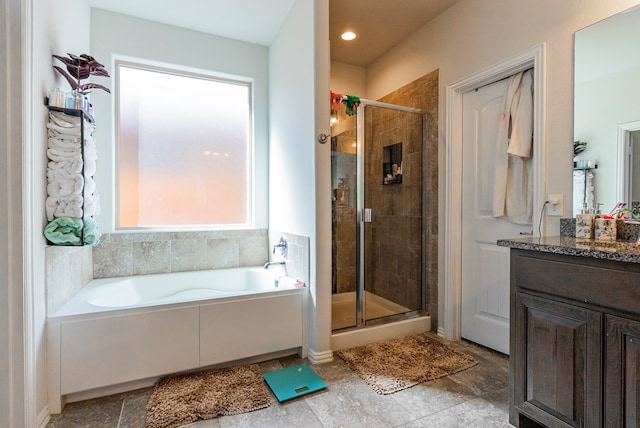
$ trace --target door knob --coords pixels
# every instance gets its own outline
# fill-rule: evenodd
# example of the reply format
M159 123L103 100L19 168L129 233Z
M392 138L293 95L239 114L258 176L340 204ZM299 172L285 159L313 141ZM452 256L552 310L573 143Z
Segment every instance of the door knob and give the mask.
M330 137L330 135L324 133L320 133L317 138L317 139L319 143L324 144L327 142Z

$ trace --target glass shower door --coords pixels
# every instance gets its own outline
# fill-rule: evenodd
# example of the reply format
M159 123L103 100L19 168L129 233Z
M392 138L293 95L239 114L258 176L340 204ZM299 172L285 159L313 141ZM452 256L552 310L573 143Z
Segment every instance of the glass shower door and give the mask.
M423 115L419 113L372 105L362 106L364 114L359 111L358 124L358 153L362 166L360 177L361 193L361 221L359 225L361 240L359 277L362 277L362 288L361 311L364 323L397 315L412 313L423 309L423 280L422 276L423 254Z
M332 198L332 330L340 330L357 326L357 282L356 267L357 240L356 199L357 195L356 164L356 132L355 117L348 121L344 119L342 131L331 138L331 146Z

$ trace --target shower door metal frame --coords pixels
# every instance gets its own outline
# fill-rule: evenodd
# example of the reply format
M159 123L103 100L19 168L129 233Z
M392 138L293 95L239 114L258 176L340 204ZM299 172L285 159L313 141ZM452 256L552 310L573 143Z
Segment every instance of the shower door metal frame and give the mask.
M425 243L424 216L425 192L423 188L423 199L422 214L423 218L422 237L422 265L423 271L421 277L422 298L421 309L367 321L365 317L365 307L366 303L365 294L365 254L363 242L365 234L365 223L371 220L365 221L371 212L366 217L365 212L364 190L365 113L365 108L369 106L387 108L406 112L422 114L423 127L422 138L424 142L425 131L425 116L428 112L422 109L364 99L360 99L360 103L357 108L356 115L356 218L357 225L356 232L356 249L357 253L356 260L356 324L354 328L360 328L370 325L384 324L418 316L426 312L426 297L424 268L425 264ZM424 149L423 151L423 166L424 164Z

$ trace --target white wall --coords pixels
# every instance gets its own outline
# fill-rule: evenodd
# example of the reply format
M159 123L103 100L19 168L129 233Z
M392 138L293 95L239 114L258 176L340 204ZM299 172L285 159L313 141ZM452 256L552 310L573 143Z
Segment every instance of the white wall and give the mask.
M24 227L22 219L22 141L23 85L24 81L21 57L22 41L21 34L25 27L21 14L22 1L12 0L3 3L0 12L0 112L0 427L25 426L24 401L24 360L23 331L24 323L22 315L23 299L23 248L22 235Z
M31 217L27 219L29 236L32 244L30 251L32 265L26 260L26 270L25 287L31 287L33 298L32 307L27 309L26 316L32 311L31 339L35 360L34 382L37 388L35 392L35 410L42 418L42 411L46 408L47 398L45 321L46 323L45 256L46 241L43 235L43 230L46 223L45 207L46 191L46 132L47 110L44 106L43 101L48 89L58 87L70 90L68 83L53 70L52 54L89 53L89 31L90 19L89 8L84 0L61 0L54 2L33 2L33 52L31 68L32 83L31 114L32 125L31 134L25 141L25 164L31 183L25 183L25 188L30 189Z
M225 73L254 79L255 171L255 200L256 210L255 227L267 228L268 219L268 48L262 46L207 34L97 9L91 9L91 48L93 56L104 64L113 76L114 72L114 55L117 55L221 73ZM92 98L96 113L97 126L96 137L99 161L95 177L102 210L97 219L103 232L113 231L115 226L113 181L115 140L113 135L112 96L102 91L93 91ZM185 105L177 108L188 108L189 97L198 94L185 94ZM113 88L113 77L106 86ZM95 82L104 83L103 77Z
M568 0L564 1L546 0L531 1L523 0L508 1L498 0L462 0L383 55L367 68L366 91L368 98L377 99L429 72L439 68L440 84L439 109L439 162L441 166L439 173L439 218L444 219L445 195L444 171L446 143L446 86L543 42L547 43L546 60L546 175L547 193L565 194L565 201L570 201L572 192L573 92L573 34L577 30L637 4L638 0L613 0L606 2L598 0ZM439 320L444 320L443 296L445 286L440 268L439 291ZM444 245L441 237L439 247L439 266L443 266ZM553 219L549 226L552 233L559 233L558 219ZM446 222L440 221L439 236L444 238ZM565 204L564 215L571 216L571 204Z
M366 69L361 67L336 61L331 61L331 69L330 73L331 79L331 91L344 95L354 95L363 98L368 98L366 95Z
M315 69L314 36L310 28L314 28L314 6L329 8L325 1L314 2L297 0L269 49L270 125L270 168L269 191L270 199L269 228L310 237L310 288L315 309L312 313L310 340L311 353L329 350L330 325L327 321L329 311L326 296L330 291L330 275L328 284L317 282L318 237L316 233L316 222L327 222L326 218L318 219L316 208L316 179L322 175L315 175L316 146L314 117L316 113L315 96L315 77L327 79L325 95L327 101L324 119L328 133L328 55L325 60L327 71L325 77L321 74L324 67L321 63L319 71ZM327 190L326 200L330 202L330 194ZM330 250L330 236L328 244Z

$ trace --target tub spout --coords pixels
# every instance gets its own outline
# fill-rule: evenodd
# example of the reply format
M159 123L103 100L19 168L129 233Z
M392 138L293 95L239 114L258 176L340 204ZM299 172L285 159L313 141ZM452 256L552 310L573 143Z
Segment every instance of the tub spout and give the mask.
M287 276L287 272L286 261L271 261L273 262L268 262L264 264L264 269L269 269L273 266L280 266L284 269L285 273L285 276Z
M268 269L272 266L281 266L285 268L286 268L286 261L271 261L273 262L268 262L264 264L264 268L267 269Z

